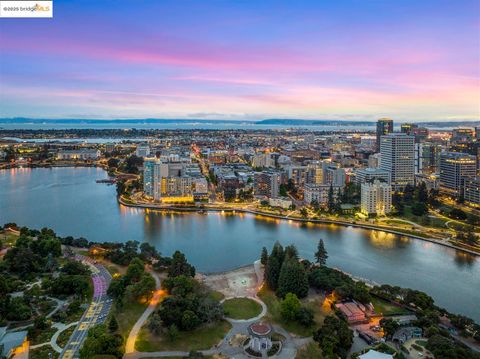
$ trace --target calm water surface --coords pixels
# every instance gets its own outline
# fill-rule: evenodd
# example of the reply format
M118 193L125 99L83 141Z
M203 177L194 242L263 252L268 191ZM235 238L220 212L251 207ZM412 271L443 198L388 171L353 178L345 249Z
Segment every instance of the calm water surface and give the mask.
M329 255L328 264L353 274L376 282L415 288L426 292L433 296L438 304L454 312L462 313L480 321L480 258L427 242L374 231L330 225L307 225L262 218L251 215L225 215L220 213L198 214L175 214L128 208L117 204L115 197L115 187L102 184L96 184L94 180L108 177L103 170L94 168L55 168L51 169L16 169L0 171L0 223L13 222L35 228L50 227L61 235L82 236L93 241L108 241L123 242L129 240L147 241L167 256L177 249L186 253L189 260L202 272L218 272L249 264L258 258L262 245L270 249L277 240L284 245L295 244L301 256L312 260L319 237L324 239Z

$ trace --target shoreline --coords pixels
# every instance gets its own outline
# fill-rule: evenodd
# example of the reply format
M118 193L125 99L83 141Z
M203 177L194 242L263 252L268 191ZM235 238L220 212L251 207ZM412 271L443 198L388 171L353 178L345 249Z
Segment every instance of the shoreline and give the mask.
M424 237L395 230L372 225L327 219L306 219L272 214L270 213L241 208L204 207L188 207L166 206L161 206L157 205L128 203L118 196L117 198L118 203L127 207L164 211L195 212L229 212L234 214L238 212L243 213L262 216L287 221L293 221L303 223L326 224L333 224L348 227L352 227L385 232L397 235L403 236L436 244L476 256L480 256L480 253L474 251L469 249L460 247L444 241L434 238Z

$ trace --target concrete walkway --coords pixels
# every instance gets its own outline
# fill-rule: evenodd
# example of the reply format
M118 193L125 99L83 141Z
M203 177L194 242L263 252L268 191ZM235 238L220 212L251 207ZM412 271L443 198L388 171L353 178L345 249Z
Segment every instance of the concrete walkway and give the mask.
M159 278L157 274L153 271L148 271L152 276L155 280L156 285L156 289L152 298L148 306L144 312L139 318L132 328L127 339L126 344L125 353L125 357L135 352L135 343L140 330L149 316L152 314L160 300L160 299L163 294L161 290L161 283Z
M57 331L51 336L50 341L31 346L29 348L34 349L48 345L50 345L57 353L61 353L62 349L57 343L58 336L64 331L70 327L78 324L78 322L71 322L73 323L66 324L60 323L56 323L52 324L52 328L57 328Z

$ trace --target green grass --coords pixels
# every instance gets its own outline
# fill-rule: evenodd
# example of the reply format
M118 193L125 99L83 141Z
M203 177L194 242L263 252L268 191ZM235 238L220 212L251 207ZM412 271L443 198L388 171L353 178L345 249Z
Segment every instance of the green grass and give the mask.
M428 341L426 340L416 340L415 343L425 348L427 344Z
M317 330L323 323L325 317L333 313L333 311L325 306L321 306L323 302L320 296L310 299L304 299L301 301L304 306L312 310L314 314L315 325L309 328L307 328L294 321L286 321L282 319L280 311L280 299L276 297L274 292L264 287L257 294L262 301L268 306L268 312L266 318L269 321L278 324L291 333L298 336L305 337L311 336L313 332Z
M111 316L115 316L118 322L119 328L118 332L126 339L131 329L135 323L141 315L145 310L149 303L126 302L121 309L117 309L115 303L112 307Z
M226 316L233 319L247 319L255 317L261 313L262 309L261 305L255 301L251 299L245 298L233 298L225 301L223 304L224 311Z
M210 297L215 300L218 301L220 301L224 299L225 298L224 294L218 291L211 291L210 293Z
M312 342L300 348L297 352L296 359L313 359L322 358L322 352L319 346L316 342Z
M394 305L384 300L377 297L372 296L372 298L371 302L374 306L375 311L377 314L381 314L385 316L401 315L410 314L410 313L407 309L400 307Z
M219 322L208 324L189 332L179 332L179 336L172 341L164 335L154 336L146 327L142 327L135 345L136 350L144 352L164 351L173 350L171 351L179 350L183 351L198 350L205 350L210 348L220 342L228 332L232 326L226 321Z
M67 344L70 337L74 331L76 326L74 325L73 325L60 333L57 339L57 344L62 348L64 348L66 344Z

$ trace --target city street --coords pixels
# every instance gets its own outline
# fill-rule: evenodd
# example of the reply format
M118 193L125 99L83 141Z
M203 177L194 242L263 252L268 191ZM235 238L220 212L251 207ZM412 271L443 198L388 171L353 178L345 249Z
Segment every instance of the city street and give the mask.
M93 259L77 254L75 259L89 265L92 272L92 278L94 289L92 301L80 320L69 340L60 355L60 358L70 359L71 358L79 358L79 351L88 333L88 331L93 325L104 323L111 308L112 302L106 293L111 280L111 276L104 266L96 263Z

